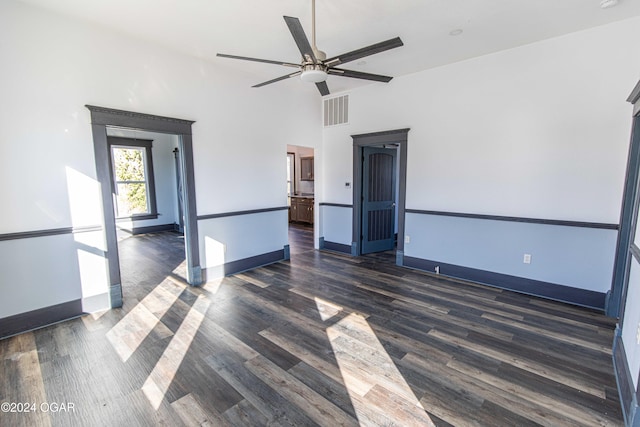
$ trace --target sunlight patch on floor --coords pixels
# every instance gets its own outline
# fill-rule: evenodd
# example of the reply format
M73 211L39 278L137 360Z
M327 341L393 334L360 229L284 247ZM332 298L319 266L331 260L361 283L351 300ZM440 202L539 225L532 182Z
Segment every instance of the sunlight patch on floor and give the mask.
M186 286L190 286L188 281L187 274L187 263L185 259L177 266L172 270L173 276L178 284Z
M318 297L314 297L315 302L319 313L321 317L322 321L327 321L327 320L343 311L343 307L330 302Z
M225 278L221 277L222 278L217 278L209 280L204 284L201 287L201 289L205 290L210 293L214 295L219 291L222 285Z
M203 296L199 296L192 306L182 322L178 330L173 337L142 387L143 392L156 411L160 406L198 330L211 303L209 299Z
M108 339L124 363L127 361L151 332L155 330L158 339L163 339L173 333L159 321L176 301L184 288L168 278L158 285L106 334Z
M98 312L89 313L87 316L91 317L92 320L96 321L100 319L103 316L111 310L109 309L104 309L106 310L96 311Z
M361 315L353 313L330 326L326 330L353 406L361 425L435 426L406 381L378 339L365 318Z

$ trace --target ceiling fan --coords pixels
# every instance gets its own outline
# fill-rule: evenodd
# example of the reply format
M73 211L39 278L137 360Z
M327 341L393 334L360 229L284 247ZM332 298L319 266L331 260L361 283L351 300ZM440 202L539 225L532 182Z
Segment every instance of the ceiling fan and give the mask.
M259 87L297 76L303 81L315 83L322 96L330 93L326 81L329 74L338 76L383 82L389 82L393 77L337 68L339 65L394 48L404 45L399 37L394 38L336 56L327 59L326 54L318 49L316 45L315 20L315 0L312 0L312 45L308 40L298 18L285 16L284 19L302 55L302 62L298 64L288 62L262 59L232 55L218 53L217 56L221 57L280 65L297 68L297 71L253 86L251 87Z

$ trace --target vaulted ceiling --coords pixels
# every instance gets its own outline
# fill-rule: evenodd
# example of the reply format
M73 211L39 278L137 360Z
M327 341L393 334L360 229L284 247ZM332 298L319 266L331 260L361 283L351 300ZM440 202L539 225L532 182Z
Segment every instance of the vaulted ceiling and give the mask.
M405 46L349 63L345 68L372 73L399 76L467 59L640 15L640 0L622 0L614 7L602 9L598 0L316 0L317 46L330 57L398 36L402 38ZM248 86L287 74L291 69L276 65L240 61L215 57L217 52L297 63L301 61L300 54L283 19L283 15L298 17L310 40L311 36L311 0L21 0L29 3L159 44L239 72L246 76ZM365 84L385 84L331 76L327 82L332 92L350 89ZM257 90L284 90L297 84L289 79Z

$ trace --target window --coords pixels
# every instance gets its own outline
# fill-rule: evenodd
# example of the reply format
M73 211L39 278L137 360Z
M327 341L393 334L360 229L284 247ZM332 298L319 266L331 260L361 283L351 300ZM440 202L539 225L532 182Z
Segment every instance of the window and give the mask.
M295 186L294 182L295 170L295 153L287 153L287 195L290 196L295 193Z
M113 181L115 216L119 218L152 219L157 217L155 198L155 188L153 179L152 140L143 140L109 137L110 156Z

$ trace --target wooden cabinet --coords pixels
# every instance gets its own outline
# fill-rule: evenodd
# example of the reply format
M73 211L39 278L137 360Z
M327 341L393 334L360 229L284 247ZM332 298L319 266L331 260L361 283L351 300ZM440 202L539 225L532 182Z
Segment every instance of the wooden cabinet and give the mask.
M290 221L295 222L302 222L306 223L313 224L314 220L314 198L291 197L290 216Z
M300 160L300 168L301 172L300 179L303 181L314 181L314 157L302 157Z

